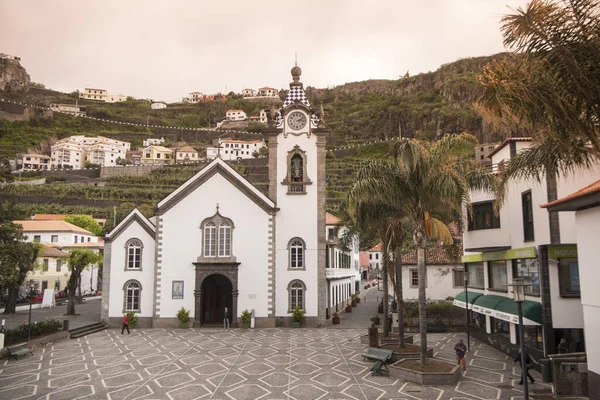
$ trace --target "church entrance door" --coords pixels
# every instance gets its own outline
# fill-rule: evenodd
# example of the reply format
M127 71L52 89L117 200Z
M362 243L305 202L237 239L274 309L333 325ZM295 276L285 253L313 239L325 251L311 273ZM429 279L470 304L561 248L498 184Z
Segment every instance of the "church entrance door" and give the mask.
M230 280L222 274L212 274L204 279L201 290L202 292L202 316L201 314L202 325L217 325L221 326L223 322L224 309L227 307L229 311L229 316L231 321L233 301L233 288Z

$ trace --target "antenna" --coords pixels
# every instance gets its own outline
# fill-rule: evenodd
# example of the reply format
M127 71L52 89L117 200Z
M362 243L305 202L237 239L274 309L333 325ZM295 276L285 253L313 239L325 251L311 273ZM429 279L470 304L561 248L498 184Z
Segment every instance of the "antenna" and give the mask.
M298 65L297 60L297 51L295 51L295 66L297 66Z

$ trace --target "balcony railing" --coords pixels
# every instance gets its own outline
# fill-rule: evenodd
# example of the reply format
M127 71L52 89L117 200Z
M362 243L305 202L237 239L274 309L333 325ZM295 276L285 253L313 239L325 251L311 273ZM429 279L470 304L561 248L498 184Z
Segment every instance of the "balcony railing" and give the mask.
M353 269L345 268L326 268L326 277L327 279L336 278L351 277L355 275L355 271Z

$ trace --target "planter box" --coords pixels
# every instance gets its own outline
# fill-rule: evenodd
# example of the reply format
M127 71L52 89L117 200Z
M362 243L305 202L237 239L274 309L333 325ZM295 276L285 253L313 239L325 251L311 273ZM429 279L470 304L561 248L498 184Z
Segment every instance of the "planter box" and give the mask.
M340 324L340 320L339 316L335 317L332 317L332 324Z
M408 369L402 367L402 363L411 360L406 358L396 362L389 366L389 375L392 377L405 380L423 385L453 385L460 380L462 373L459 365L454 365L452 371L447 373L435 372L421 372ZM447 362L447 364L452 365L451 363Z
M349 306L346 306L345 311L348 313L352 312L352 308L349 304Z
M393 352L391 360L393 362L397 362L403 359L416 359L420 358L420 352L414 353L399 353ZM428 348L427 353L427 357L428 359L433 358L433 348Z
M356 303L360 303L360 297L357 297L356 299Z
M300 322L297 322L293 321L292 323L292 327L295 328L300 328Z
M242 321L241 326L241 328L245 329L249 329L250 325L250 322L246 322Z
M180 328L183 329L187 329L189 324L188 322L182 323L184 322L180 322Z

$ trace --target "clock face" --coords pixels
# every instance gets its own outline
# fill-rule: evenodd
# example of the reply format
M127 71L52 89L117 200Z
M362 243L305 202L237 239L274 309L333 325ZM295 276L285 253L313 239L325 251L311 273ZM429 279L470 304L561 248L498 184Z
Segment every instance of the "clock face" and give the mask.
M293 111L288 117L288 123L289 127L295 130L299 130L305 127L307 123L307 118L305 114L301 112L297 111Z

